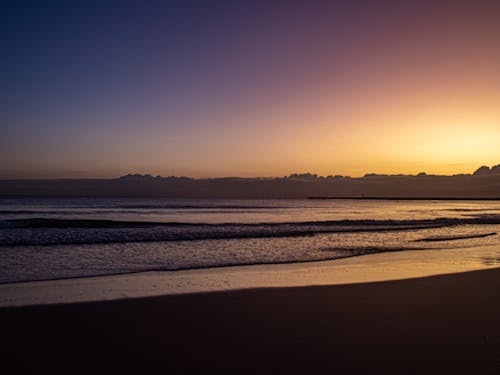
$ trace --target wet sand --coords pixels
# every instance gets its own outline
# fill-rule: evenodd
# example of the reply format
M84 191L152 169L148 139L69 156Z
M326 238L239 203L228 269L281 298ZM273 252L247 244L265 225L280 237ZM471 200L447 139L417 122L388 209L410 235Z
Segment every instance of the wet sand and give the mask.
M478 246L477 247L449 249L445 251L425 250L390 252L353 257L329 261L283 264L273 264L155 272L144 272L128 274L27 282L0 284L0 307L74 303L161 296L167 295L189 294L247 289L271 288L367 283L425 277L434 275L458 273L483 269L500 267L500 246Z
M388 374L500 374L500 268L487 270L406 280L346 285L256 289L72 304L8 308L0 309L0 322L3 344L3 368L12 367L21 372L49 370L70 373L207 373L284 373Z

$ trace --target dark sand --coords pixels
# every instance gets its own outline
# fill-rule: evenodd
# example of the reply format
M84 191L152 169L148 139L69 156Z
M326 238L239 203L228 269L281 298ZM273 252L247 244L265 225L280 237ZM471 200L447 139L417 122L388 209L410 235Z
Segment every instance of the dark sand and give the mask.
M1 367L13 366L19 370L63 370L67 373L209 373L274 373L385 374L500 374L500 269L399 281L349 285L251 290L77 304L0 309L0 324L3 346Z

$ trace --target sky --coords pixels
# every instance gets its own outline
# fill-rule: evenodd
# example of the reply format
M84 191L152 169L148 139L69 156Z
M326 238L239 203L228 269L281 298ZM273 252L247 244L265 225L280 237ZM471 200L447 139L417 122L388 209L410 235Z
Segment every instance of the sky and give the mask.
M76 1L1 1L0 6L0 178L47 178L116 177L130 172L198 177L239 176L281 176L296 172L358 176L368 173L472 173L478 166L500 164L500 1L356 1Z

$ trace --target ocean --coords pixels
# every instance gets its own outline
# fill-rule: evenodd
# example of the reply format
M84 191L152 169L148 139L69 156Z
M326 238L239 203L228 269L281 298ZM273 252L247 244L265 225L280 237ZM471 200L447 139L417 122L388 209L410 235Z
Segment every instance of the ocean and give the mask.
M384 252L429 250L442 251L449 249L494 245L500 244L500 201L414 200L368 200L269 199L263 200L97 198L1 198L0 203L0 283L4 283L86 277L153 271L194 269L243 265L289 263L331 260Z

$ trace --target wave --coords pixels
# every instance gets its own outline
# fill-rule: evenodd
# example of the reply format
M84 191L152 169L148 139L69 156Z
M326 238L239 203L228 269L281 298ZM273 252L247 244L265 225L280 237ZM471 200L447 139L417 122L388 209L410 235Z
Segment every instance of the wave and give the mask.
M0 223L0 227L9 228L140 228L164 225L173 225L176 223L159 223L143 221L123 221L100 219L63 219L41 218L31 218L27 219L11 219L5 220Z
M488 233L474 234L468 235L464 235L442 236L438 236L428 237L416 240L414 241L417 242L425 242L442 241L459 240L463 239L480 238L497 235L497 233L495 232L492 232Z
M291 256L284 258L251 259L247 258L240 259L228 258L211 259L208 261L195 261L192 263L176 262L169 264L153 266L146 264L138 268L134 266L129 268L119 267L113 270L108 267L104 270L88 268L68 269L62 269L59 273L49 272L48 274L28 275L21 272L10 275L0 275L0 284L11 283L19 283L33 281L71 279L105 276L132 274L146 272L156 272L175 271L192 270L212 268L222 268L240 266L267 265L272 265L306 263L335 260L385 252L396 252L410 250L426 250L430 248L422 247L392 246L353 246L351 247L332 247L320 249L324 254L319 253L315 255L299 256Z
M456 247L444 247L400 246L380 246L337 246L321 248L319 253L313 255L309 254L305 256L301 255L295 256L291 255L284 258L272 258L251 260L250 258L237 259L231 258L212 258L190 263L176 262L169 264L152 266L151 264L144 264L137 269L136 264L132 259L133 267L119 267L113 270L105 266L105 270L89 268L75 268L71 269L63 268L54 273L53 270L46 274L41 273L36 275L20 272L9 275L0 275L0 284L29 282L33 281L71 279L118 275L123 275L147 272L158 272L192 270L212 268L219 268L261 265L272 265L306 263L329 261L373 254L388 252L398 252L412 250L442 250Z
M133 209L181 209L185 210L212 209L227 209L231 210L236 209L236 210L247 209L257 210L262 209L266 210L269 209L278 209L289 208L284 206L262 205L235 205L213 204L152 204L150 205L121 205L111 206L111 208L116 207L120 208Z
M337 246L333 247L322 248L319 250L326 252L333 252L337 253L340 252L353 253L357 256L361 255L365 255L384 252L396 252L412 250L426 250L430 247L414 246L348 246Z
M480 212L491 211L495 212L496 211L500 211L500 208L452 208L448 209L443 209L440 211L457 212Z
M133 214L146 215L162 215L167 213L161 209L151 210L153 209L103 209L101 210L87 210L83 211L65 210L6 210L0 211L0 215L6 216L33 215L51 215L76 217L83 214L88 215L94 215L125 214L129 215ZM194 208L190 213L196 212L198 214L202 213L209 214L225 214L229 213L234 214L242 214L249 213L252 209L231 209L230 211L223 209L202 208L194 210ZM177 213L183 211L183 209L178 209L180 211L172 210L168 213Z
M140 213L148 214L163 213L162 211L145 210L141 211L131 210L97 210L90 210L86 209L85 211L65 210L51 210L41 209L39 210L1 210L0 215L10 216L11 215L48 215L69 216L73 216L81 214L89 215L106 214L112 214L131 213L135 214Z
M276 210L290 208L285 206L261 205L234 205L212 204L153 204L149 205L145 204L135 205L128 204L122 205L116 205L66 206L62 209L58 207L52 207L49 209L42 207L39 209L22 209L0 210L0 215L7 215L5 216L15 215L77 215L82 213L87 214L122 214L162 214L179 210L195 211L198 213L243 213L262 210Z
M369 219L352 219L319 221L252 223L197 223L175 222L130 221L126 221L99 219L64 219L42 218L10 219L0 221L0 228L101 228L133 228L156 227L176 227L181 226L200 227L200 226L217 228L218 227L252 227L309 226L387 226L391 227L408 226L448 226L472 224L500 224L500 215L492 215L484 214L461 218L446 218L398 220L390 219L385 220Z
M268 223L227 223L223 224L205 223L158 222L136 221L124 221L81 219L58 219L40 218L5 220L0 222L0 246L45 245L72 244L96 244L140 242L190 241L199 240L232 239L263 238L272 238L306 236L329 233L368 232L378 232L429 229L469 224L481 225L486 224L500 224L500 215L487 215L471 218L443 218L420 220L357 220L320 221L298 222Z

